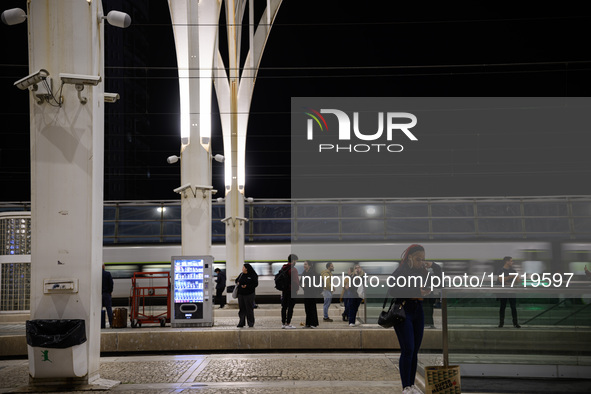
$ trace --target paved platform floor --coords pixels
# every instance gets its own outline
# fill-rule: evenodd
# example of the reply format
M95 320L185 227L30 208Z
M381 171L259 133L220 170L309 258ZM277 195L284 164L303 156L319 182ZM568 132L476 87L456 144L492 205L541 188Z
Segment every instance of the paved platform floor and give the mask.
M109 391L116 392L141 393L172 393L176 392L208 394L215 393L335 393L400 393L401 389L397 366L398 354L391 353L369 354L349 353L333 354L300 354L287 353L283 354L237 354L209 355L102 357L100 363L100 378L122 382ZM0 361L0 392L4 393L28 385L28 360Z

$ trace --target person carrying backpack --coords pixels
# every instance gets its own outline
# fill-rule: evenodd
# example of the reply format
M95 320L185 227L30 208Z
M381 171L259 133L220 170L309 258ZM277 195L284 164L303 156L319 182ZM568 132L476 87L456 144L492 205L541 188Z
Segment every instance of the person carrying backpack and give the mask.
M292 296L292 290L297 293L299 286L299 278L298 271L294 268L297 262L298 256L294 254L290 254L288 257L288 263L283 266L278 274L278 279L279 279L283 271L289 279L287 286L282 286L281 311L282 329L291 329L295 328L291 323L295 301Z

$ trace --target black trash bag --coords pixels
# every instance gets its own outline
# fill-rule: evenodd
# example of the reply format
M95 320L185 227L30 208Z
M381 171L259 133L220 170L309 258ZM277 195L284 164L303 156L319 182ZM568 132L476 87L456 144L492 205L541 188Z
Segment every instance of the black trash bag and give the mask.
M62 349L79 345L86 342L85 320L81 319L39 320L26 320L26 336L27 344L33 347L57 348Z

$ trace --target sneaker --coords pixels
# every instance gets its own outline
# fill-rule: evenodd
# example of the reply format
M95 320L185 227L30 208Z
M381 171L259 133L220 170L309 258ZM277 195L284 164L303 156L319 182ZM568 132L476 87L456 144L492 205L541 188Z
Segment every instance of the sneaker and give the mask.
M286 328L286 326L284 323L281 328L284 329Z
M402 394L414 394L412 387L408 386L403 389Z
M308 325L306 325L302 328L306 329L310 329L312 327Z
M416 385L412 385L411 388L411 393L416 394L423 394L423 392L419 389L418 388Z
M319 327L317 326L310 326L311 329L315 329Z
M290 325L286 325L285 328L288 329L295 329L295 327L293 325L289 324Z
M245 326L243 325L238 325L235 327L239 328L243 328Z
M498 328L503 328L504 324L502 323L501 322L498 326Z
M351 327L355 327L355 324L354 323L350 323L349 326Z
M520 328L522 327L518 324L514 324L514 328Z
M322 319L326 322L333 322L333 319L328 318L324 318Z

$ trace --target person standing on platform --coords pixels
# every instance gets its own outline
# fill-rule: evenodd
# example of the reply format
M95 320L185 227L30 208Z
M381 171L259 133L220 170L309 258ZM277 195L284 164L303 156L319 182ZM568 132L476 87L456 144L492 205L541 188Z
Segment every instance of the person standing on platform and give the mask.
M500 302L499 319L499 323L498 327L501 328L504 326L505 311L506 307L508 301L510 305L512 315L513 325L516 328L522 328L518 323L517 311L516 306L516 297L499 297ZM498 273L499 277L499 283L504 284L511 283L514 277L517 272L513 267L513 260L511 256L507 256L503 258L504 265L501 268Z
M334 267L333 263L328 262L330 263L326 263L326 269L321 272L321 275L323 283L323 288L322 295L324 299L323 310L323 320L326 322L332 322L333 320L329 318L328 313L329 308L332 300L333 287L332 286L332 272L334 271Z
M242 269L242 273L236 278L235 282L238 289L239 319L238 328L243 328L247 321L249 327L253 327L255 323L254 310L253 306L254 304L255 290L258 285L258 275L250 264L245 263Z
M289 284L282 292L281 304L282 306L281 311L282 329L294 329L295 327L291 325L291 321L293 314L293 310L295 305L295 301L292 296L292 289L295 295L299 288L299 276L295 266L297 262L298 256L294 254L290 254L288 257L288 263L282 266L282 270L286 270L289 280Z
M357 262L354 267L352 275L349 277L350 281L345 280L345 288L349 295L348 302L348 316L349 326L352 327L356 325L356 316L360 305L363 300L363 298L359 296L358 289L364 285L356 286L355 282L362 282L359 280L354 281L354 277L363 277L364 274L359 264Z
M442 270L439 265L425 260L425 250L423 246L416 244L412 244L402 253L400 265L392 274L397 283L400 278L405 277L400 281L409 284L405 288L395 287L390 288L389 294L395 297L397 303L402 303L406 316L405 322L393 326L399 342L401 354L399 361L399 370L403 389L403 393L420 393L419 389L414 385L418 361L418 354L422 341L424 330L423 298L430 294L430 290L426 281L429 275L427 268L433 268L433 276L441 277ZM422 277L422 281L410 280L410 278Z
M102 269L102 307L106 308L109 324L110 328L113 328L113 321L112 300L112 296L113 288L114 284L112 276L110 272L105 270L105 265L103 262Z
M219 309L222 309L225 305L225 299L222 294L226 286L226 275L218 268L216 268L214 272L216 272L217 275L216 280L216 302L219 306Z
M304 270L302 274L302 286L304 293L304 303L306 318L305 328L315 328L319 325L316 304L316 299L319 294L319 289L318 285L320 280L318 277L309 261L304 261Z
M342 289L341 298L344 308L342 315L342 321L348 321L349 315L349 302L350 296L349 298L350 291L348 287L347 288L343 285ZM353 273L353 268L349 266L347 276L351 277Z

